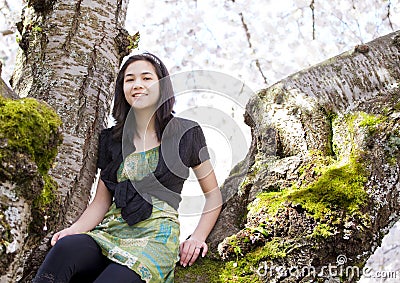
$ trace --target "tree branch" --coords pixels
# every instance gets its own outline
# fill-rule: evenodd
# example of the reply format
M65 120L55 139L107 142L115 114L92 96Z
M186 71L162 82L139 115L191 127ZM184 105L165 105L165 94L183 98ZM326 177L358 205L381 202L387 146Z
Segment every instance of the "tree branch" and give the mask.
M250 49L254 52L254 49L251 42L251 35L247 25L244 19L243 13L240 12L239 15L241 19L242 25L245 31L248 44ZM258 69L263 79L265 84L268 85L268 83L267 79L262 70L261 65L258 59L255 59L256 66Z
M315 36L315 7L314 5L315 1L313 0L311 0L310 8L312 12L312 38L314 41L316 37Z
M387 6L387 14L386 16L388 20L390 26L391 28L393 32L394 30L393 26L390 16L391 3L390 0Z

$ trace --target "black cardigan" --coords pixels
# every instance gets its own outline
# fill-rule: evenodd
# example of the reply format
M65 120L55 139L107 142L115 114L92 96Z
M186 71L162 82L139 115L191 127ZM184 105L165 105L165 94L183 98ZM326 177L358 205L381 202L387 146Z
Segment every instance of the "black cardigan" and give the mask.
M101 169L101 179L112 194L117 207L121 209L122 217L131 225L148 218L152 212L152 205L151 196L154 196L168 203L177 210L181 199L180 195L184 181L189 177L189 167L194 167L210 158L206 145L205 137L201 128L196 122L181 118L172 118L164 132L159 149L159 160L156 168L154 172L145 176L142 180L138 181L127 180L122 182L117 182L117 171L121 163L126 156L122 152L133 152L135 149L127 150L122 147L122 142L118 141L113 138L113 127L101 131L99 139L98 158L97 166Z

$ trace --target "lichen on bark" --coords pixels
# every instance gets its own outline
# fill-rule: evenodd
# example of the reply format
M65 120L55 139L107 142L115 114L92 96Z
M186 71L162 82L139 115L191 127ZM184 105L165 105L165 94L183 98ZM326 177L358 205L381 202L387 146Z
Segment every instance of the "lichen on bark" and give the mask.
M0 282L16 282L22 275L22 266L31 250L46 233L47 226L51 226L57 217L56 209L59 205L56 182L47 174L54 161L57 153L57 148L62 141L61 126L61 121L52 108L44 103L32 98L14 100L0 97L0 227L1 238L0 245L0 254L2 259L0 263Z

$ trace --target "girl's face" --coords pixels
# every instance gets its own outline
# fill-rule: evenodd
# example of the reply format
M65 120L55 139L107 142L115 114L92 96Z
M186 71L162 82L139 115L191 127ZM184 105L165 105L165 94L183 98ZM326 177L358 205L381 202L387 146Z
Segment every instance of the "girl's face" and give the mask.
M154 66L148 61L140 60L141 61L136 61L130 64L125 71L124 78L124 87L123 87L126 100L131 105L134 110L145 110L155 111L160 97L159 83L158 78L156 74Z

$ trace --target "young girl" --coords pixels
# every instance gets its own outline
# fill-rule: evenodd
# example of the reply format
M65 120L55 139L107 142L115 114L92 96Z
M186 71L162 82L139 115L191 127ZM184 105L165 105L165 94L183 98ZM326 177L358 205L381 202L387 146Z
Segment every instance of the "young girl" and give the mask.
M51 240L52 247L39 270L33 282L158 282L174 282L174 266L179 259L181 266L192 265L200 255L205 256L207 249L206 239L217 219L222 202L221 195L209 157L203 133L199 125L195 122L173 116L174 94L168 71L160 59L149 53L132 56L124 63L117 77L113 113L116 124L111 128L103 130L100 134L98 164L101 174L94 199L76 222L69 227L56 233ZM179 245L179 226L177 210L181 198L180 194L184 182L189 176L189 166L193 170L205 195L206 202L198 226L188 239Z

